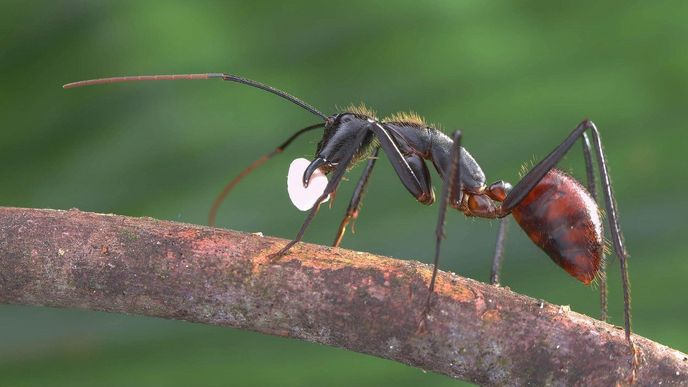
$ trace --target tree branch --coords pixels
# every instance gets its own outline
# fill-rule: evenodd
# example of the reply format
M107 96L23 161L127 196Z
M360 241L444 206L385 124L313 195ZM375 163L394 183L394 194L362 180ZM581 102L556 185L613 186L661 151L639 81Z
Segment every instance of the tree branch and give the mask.
M484 385L573 385L611 385L629 380L631 355L622 330L566 309L449 273L439 273L435 301L425 333L416 333L431 273L429 266L417 262L397 260L359 252L300 243L277 263L271 263L267 256L283 247L285 240L232 231L149 219L70 211L0 208L0 303L82 308L154 316L241 328L340 347L393 360ZM641 355L637 383L673 385L688 383L688 356L639 336L633 336Z

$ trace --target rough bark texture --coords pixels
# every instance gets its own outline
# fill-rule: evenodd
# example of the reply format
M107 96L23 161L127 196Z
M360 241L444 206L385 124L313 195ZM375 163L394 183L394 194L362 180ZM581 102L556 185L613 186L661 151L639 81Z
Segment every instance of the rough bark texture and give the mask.
M68 211L0 208L0 299L2 303L72 307L162 317L248 329L281 336L287 336L375 355L484 385L612 385L629 381L631 356L622 330L566 309L449 273L439 273L437 293L425 333L416 331L427 292L426 288L431 272L429 265L381 257L366 253L300 243L276 264L267 258L287 241L245 233L149 219ZM688 385L688 356L639 336L633 336L641 355L636 382L640 385Z

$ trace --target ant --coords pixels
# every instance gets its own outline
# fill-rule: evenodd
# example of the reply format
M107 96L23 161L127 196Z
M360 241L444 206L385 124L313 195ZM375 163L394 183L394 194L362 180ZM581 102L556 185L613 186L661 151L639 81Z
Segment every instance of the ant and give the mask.
M271 152L258 159L227 184L213 204L209 216L209 224L214 225L218 207L236 184L253 170L284 150L300 135L315 129L324 128L324 134L317 146L315 157L305 170L302 180L305 188L316 169L331 175L331 179L306 218L296 237L272 257L275 261L301 240L323 201L336 190L347 170L364 159L368 160L339 228L333 246L339 246L348 224L358 217L361 201L380 149L386 154L405 188L420 203L429 205L436 201L426 160L431 162L443 181L437 222L433 273L429 284L422 325L428 314L436 280L447 207L451 206L467 216L494 219L501 219L491 273L491 283L498 286L506 229L506 216L511 214L533 242L541 248L557 264L578 280L587 285L595 280L599 281L602 319L607 320L607 304L603 220L598 206L592 153L597 162L614 251L620 262L623 288L625 335L633 355L633 378L638 357L631 336L630 289L627 266L627 254L619 223L616 205L599 131L593 122L587 119L578 124L556 148L527 172L515 186L500 180L487 186L485 175L477 162L461 144L462 132L457 130L450 136L427 124L418 115L402 113L380 120L366 106L350 107L343 112L327 116L309 104L283 91L256 81L225 73L129 76L80 81L63 85L65 89L90 85L136 81L215 79L240 83L272 93L297 105L324 120L298 131ZM579 138L582 142L587 178L587 189L576 180L555 167Z

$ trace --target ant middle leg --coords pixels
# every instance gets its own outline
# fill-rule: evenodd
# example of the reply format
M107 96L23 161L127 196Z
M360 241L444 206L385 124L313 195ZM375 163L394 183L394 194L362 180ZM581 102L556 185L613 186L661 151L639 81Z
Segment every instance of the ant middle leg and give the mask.
M508 225L508 217L504 217L500 219L500 222L495 245L495 252L494 252L490 278L490 283L493 285L499 285L500 281L500 276L501 268L503 260L504 252L504 245L505 243Z
M435 232L436 236L435 251L433 263L433 270L428 290L428 294L418 328L418 332L424 331L426 321L430 308L438 271L438 267L441 247L441 242L445 237L444 228L447 209L451 200L458 198L457 202L461 201L460 197L462 196L460 175L461 171L460 165L461 157L461 146L462 132L457 129L452 135L453 144L450 155L450 162L447 174L443 184L439 205L438 218Z

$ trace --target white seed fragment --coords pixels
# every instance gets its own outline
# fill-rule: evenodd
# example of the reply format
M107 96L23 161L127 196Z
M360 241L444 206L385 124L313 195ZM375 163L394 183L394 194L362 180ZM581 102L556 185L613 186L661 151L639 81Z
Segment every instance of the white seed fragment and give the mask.
M295 207L302 211L308 211L314 206L317 200L324 192L328 182L327 178L323 172L319 169L314 172L310 178L308 187L303 187L303 175L310 162L310 161L304 158L297 158L291 162L287 179L287 185L289 196ZM330 200L328 195L322 203Z

